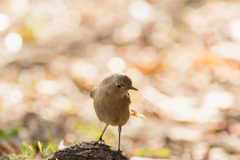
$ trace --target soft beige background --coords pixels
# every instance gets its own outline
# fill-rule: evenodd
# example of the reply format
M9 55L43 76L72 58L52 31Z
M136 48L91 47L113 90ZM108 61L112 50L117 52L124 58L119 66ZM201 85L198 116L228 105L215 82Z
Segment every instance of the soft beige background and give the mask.
M147 1L115 0L64 0L0 0L0 130L4 130L13 125L21 125L19 132L13 136L0 140L0 146L5 146L7 142L12 141L18 148L23 140L31 144L39 140L46 143L49 139L49 132L53 134L53 142L58 145L62 139L65 146L75 142L95 140L103 126L98 121L93 109L92 100L89 96L91 89L100 82L102 78L112 72L124 72L132 78L134 86L140 90L136 92L130 91L132 101L131 108L146 115L146 120L132 117L123 129L122 136L122 149L128 156L138 156L173 159L194 160L208 159L213 160L237 160L240 156L240 127L239 123L240 119L239 99L240 93L240 0L151 0ZM104 137L107 144L117 149L117 127L109 127ZM9 153L16 152L10 149Z

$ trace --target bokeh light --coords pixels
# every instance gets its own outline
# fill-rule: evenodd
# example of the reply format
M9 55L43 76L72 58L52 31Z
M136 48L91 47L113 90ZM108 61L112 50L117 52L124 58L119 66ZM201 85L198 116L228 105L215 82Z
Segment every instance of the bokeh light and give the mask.
M9 25L10 22L8 16L4 14L0 14L0 32L6 30Z
M9 95L10 99L13 103L17 103L21 102L23 98L23 94L20 90L16 89L14 89L10 91Z
M237 19L230 22L230 28L233 38L234 38L238 41L240 41L240 30L239 32L240 24L240 19Z
M13 53L17 53L21 50L22 46L22 39L21 35L20 35L17 33L11 32L13 33L10 33L5 37L4 42L5 46L9 52Z
M152 19L153 14L153 10L152 6L147 3L148 2L142 1L134 1L130 3L128 10L130 15L134 18L142 22L147 22Z
M45 80L40 80L38 83L37 81L36 88L39 93L46 94L56 94L59 90L60 89L59 85L57 81Z
M108 69L112 72L121 72L125 69L126 65L125 61L122 59L118 57L113 57L115 58L111 58L108 62Z
M96 78L98 74L97 69L94 65L88 62L84 61L77 61L73 63L71 70L73 75L80 78L83 77L88 81L88 83L92 81Z
M10 3L10 8L13 13L17 16L21 17L25 16L30 8L29 7L28 0L11 0Z

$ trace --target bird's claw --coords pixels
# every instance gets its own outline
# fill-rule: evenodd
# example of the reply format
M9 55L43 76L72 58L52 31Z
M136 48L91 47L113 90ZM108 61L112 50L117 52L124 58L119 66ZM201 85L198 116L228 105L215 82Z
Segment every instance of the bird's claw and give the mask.
M115 150L114 156L118 156L117 155L122 153L122 151L118 150L116 152Z
M99 144L105 144L105 141L102 139L100 139L96 141L95 140L94 145Z
M105 144L105 141L103 140L98 141L101 143L99 144Z

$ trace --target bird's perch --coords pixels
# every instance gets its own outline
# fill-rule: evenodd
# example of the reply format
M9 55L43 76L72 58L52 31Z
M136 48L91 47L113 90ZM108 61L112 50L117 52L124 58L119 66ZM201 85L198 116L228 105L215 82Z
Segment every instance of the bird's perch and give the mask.
M128 158L127 158L120 153L117 153L117 151L111 149L111 147L107 145L103 144L98 144L94 145L94 142L84 142L80 143L74 144L66 148L60 150L54 153L53 157L52 157L47 160L57 160L55 159L62 160L128 160Z

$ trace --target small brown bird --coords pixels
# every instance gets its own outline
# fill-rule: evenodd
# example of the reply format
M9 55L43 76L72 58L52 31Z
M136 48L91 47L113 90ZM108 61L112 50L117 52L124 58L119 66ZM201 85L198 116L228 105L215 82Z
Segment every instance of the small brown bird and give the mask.
M138 91L135 87L132 86L132 81L127 75L120 73L113 73L108 76L101 81L92 91L90 95L91 99L92 97L94 101L94 108L97 116L100 121L106 124L106 126L103 131L99 139L96 143L100 142L104 142L102 138L103 135L108 125L117 126L118 126L119 138L118 149L118 153L120 150L120 143L121 127L126 124L131 115L133 115L137 117L144 118L144 116L140 114L139 115L136 111L128 109L131 102L129 93L128 92L130 89Z

